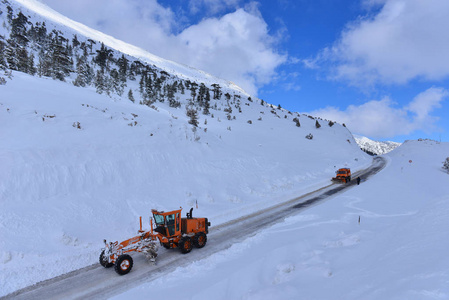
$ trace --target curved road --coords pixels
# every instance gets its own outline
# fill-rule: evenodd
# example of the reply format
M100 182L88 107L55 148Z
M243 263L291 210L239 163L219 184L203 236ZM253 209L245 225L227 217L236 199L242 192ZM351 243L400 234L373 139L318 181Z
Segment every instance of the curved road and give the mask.
M159 248L159 259L156 266L147 261L143 255L133 255L134 263L133 270L125 276L118 276L113 269L106 269L97 264L86 267L36 284L17 291L0 299L105 299L146 282L151 281L168 273L181 266L185 266L195 261L199 261L203 258L230 247L235 243L255 234L265 228L283 220L288 216L297 214L308 207L345 191L355 186L355 179L347 184L331 184L315 191L280 204L234 220L212 227L208 236L208 243L206 247L201 249L195 249L187 255L181 255L179 251L167 250L162 247ZM372 165L368 168L353 174L353 178L360 176L366 180L384 168L387 161L381 157L374 157Z

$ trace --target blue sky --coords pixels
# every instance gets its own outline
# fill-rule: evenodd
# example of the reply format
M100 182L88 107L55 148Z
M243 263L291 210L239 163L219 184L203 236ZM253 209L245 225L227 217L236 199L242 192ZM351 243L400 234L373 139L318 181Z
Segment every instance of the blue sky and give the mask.
M449 0L276 0L266 1L224 0L98 0L94 2L87 0L70 1L52 0L40 0L52 8L73 19L118 38L144 48L154 54L201 69L220 77L233 81L249 92L268 102L290 110L310 114L343 123L354 133L380 140L402 141L406 139L430 138L449 142L449 32Z

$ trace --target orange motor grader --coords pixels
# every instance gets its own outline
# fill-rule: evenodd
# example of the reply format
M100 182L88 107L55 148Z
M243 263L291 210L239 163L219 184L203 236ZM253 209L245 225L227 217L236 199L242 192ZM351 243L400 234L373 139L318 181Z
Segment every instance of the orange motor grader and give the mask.
M332 178L332 181L336 182L347 183L351 181L351 170L348 168L341 168L337 171L336 172L336 177Z
M192 215L193 208L186 214L186 218L181 218L182 209L167 212L152 210L153 218L150 220L151 230L147 231L142 230L142 219L140 216L140 230L138 230L138 235L120 243L117 241L108 243L104 240L105 246L102 250L99 259L100 264L106 268L114 266L116 272L120 275L125 275L131 271L133 264L133 258L127 253L134 252L140 252L146 255L151 261L155 262L159 243L167 249L174 248L179 248L182 253L189 253L192 249L194 244L198 249L206 246L208 230L210 223L207 218L193 218Z

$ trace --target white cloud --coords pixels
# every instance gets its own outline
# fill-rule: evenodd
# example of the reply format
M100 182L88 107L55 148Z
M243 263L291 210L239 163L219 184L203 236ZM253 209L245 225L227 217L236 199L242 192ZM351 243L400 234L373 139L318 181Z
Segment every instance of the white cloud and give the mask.
M400 135L407 135L417 130L427 131L434 129L437 118L431 115L434 109L441 106L441 102L445 100L449 95L448 91L442 88L432 87L421 93L411 100L409 104L402 107L396 107L396 103L388 97L378 100L372 100L360 105L350 105L344 110L334 107L329 107L311 112L310 114L316 116L346 124L349 129L354 133L374 138L388 138Z
M213 15L223 11L226 9L230 8L235 7L239 4L240 0L190 0L189 3L190 12L194 14L199 13L203 7L207 10L207 13Z
M406 108L409 111L415 114L415 122L420 123L432 123L433 117L429 114L436 108L440 108L442 100L449 95L447 91L441 88L432 87L416 96Z
M356 85L387 83L402 84L417 78L428 80L440 80L449 77L449 35L447 31L449 27L449 0L369 0L364 2L368 6L383 5L377 14L371 18L362 18L349 25L342 35L339 41L332 47L323 51L319 57L328 59L336 63L334 76L338 79L345 79Z
M284 62L287 58L274 52L271 46L274 42L273 38L269 35L266 23L259 17L249 13L243 9L239 9L235 12L228 14L218 19L212 17L184 30L178 37L183 44L184 52L179 54L183 61L188 61L193 65L201 69L215 74L220 77L232 80L252 94L256 94L259 86L269 82L275 74L275 68Z
M75 1L41 0L56 10L73 19L103 32L147 50L155 55L200 69L222 78L232 81L251 94L256 95L259 87L268 82L275 76L276 68L286 60L285 56L279 54L275 49L277 36L271 36L268 30L267 25L260 14L255 3L251 3L246 6L217 18L206 18L197 24L191 25L179 31L183 27L172 10L161 5L155 0L79 0ZM214 10L235 5L240 0L199 0L195 1Z

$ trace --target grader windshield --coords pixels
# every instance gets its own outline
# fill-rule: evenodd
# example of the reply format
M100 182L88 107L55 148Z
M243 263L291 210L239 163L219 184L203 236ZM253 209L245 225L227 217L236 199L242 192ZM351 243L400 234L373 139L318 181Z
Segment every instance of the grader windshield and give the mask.
M154 219L157 227L158 226L164 226L165 222L164 220L164 216L162 215L154 214Z

